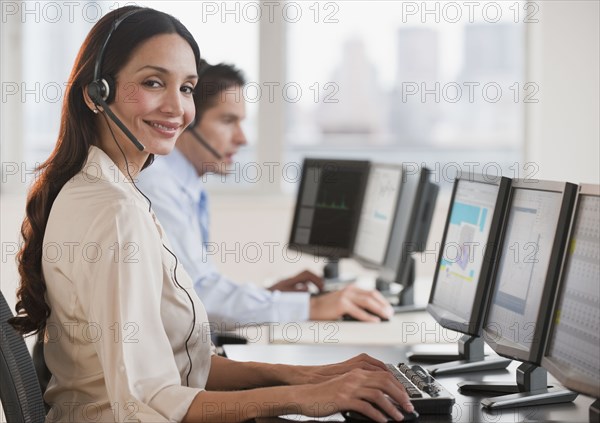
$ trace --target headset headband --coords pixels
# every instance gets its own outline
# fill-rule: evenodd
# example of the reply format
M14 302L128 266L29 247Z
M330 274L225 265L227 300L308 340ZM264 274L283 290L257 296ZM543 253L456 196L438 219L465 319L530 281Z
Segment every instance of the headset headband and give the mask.
M99 83L102 75L102 64L105 51L110 40L113 34L121 23L126 20L130 16L143 10L142 8L137 8L126 13L120 18L115 20L111 30L107 36L103 44L97 57L96 64L95 62L93 81Z

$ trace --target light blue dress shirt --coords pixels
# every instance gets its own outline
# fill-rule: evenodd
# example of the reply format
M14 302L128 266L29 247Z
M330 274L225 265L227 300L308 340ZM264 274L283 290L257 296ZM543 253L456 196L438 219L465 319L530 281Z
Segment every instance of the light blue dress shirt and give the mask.
M137 187L152 201L152 207L167 235L177 257L194 282L195 290L205 306L210 321L220 329L230 329L240 325L254 323L306 321L309 317L310 298L309 293L273 292L250 283L242 284L233 281L220 274L205 248L209 238L209 215L207 194L203 187L203 182L193 166L176 147L173 152L167 156L157 156L153 164L138 175Z

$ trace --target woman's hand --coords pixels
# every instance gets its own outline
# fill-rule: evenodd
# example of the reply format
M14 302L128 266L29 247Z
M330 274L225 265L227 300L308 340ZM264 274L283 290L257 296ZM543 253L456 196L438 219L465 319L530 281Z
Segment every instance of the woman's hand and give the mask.
M247 362L237 362L221 357L213 356L207 389L198 395L186 416L186 421L241 421L259 417L276 416L286 414L302 414L314 417L331 415L341 411L354 410L378 421L385 421L384 413L395 419L401 419L401 415L391 401L395 402L408 411L413 410L404 388L387 369L384 363L366 354L361 354L348 360L335 364L319 366L295 366L280 364L270 364ZM231 381L225 384L215 382L225 380ZM244 389L254 387L259 389ZM235 391L224 392L231 389Z
M320 383L289 386L278 386L238 391L202 391L197 394L183 420L185 422L237 422L249 420L259 417L272 417L288 414L300 414L313 417L324 417L340 412L351 410L358 412L376 421L386 422L388 416L396 420L402 420L402 415L392 402L409 412L414 409L404 388L390 372L377 370L373 371L357 367L343 374L330 376ZM362 365L371 366L371 360L361 357L348 361ZM331 366L322 366L333 373L343 369L344 362L339 367Z
M320 383L329 380L333 377L345 374L355 369L361 369L367 371L373 371L388 372L386 365L382 362L372 357L367 354L363 353L348 360L335 364L316 366L295 366L293 371L289 373L293 378L287 382L292 385L305 384L311 384Z
M393 401L400 405L404 410L411 412L415 410L410 401L405 389L389 371L371 371L360 368L356 368L346 373L329 379L330 380L313 385L298 386L298 413L309 416L325 416L344 411L351 410L356 411L376 421L386 422L388 417L400 421L403 417L392 402Z
M321 383L329 380L333 377L345 374L355 369L361 369L367 371L387 372L386 364L366 354L361 354L348 360L336 364L313 366L278 364L271 364L252 362L238 362L216 355L211 358L211 368L207 384L207 390L234 390L286 385L290 386Z

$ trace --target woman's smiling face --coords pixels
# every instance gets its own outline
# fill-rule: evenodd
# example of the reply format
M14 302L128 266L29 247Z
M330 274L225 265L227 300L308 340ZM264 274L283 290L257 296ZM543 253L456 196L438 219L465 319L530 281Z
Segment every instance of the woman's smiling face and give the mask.
M135 49L129 61L119 72L116 77L116 99L110 106L114 113L122 120L125 125L145 147L145 153L164 155L171 152L178 138L194 117L195 111L192 94L197 78L197 74L195 56L188 42L177 34L162 34L150 38ZM133 145L128 140L120 145L131 151Z

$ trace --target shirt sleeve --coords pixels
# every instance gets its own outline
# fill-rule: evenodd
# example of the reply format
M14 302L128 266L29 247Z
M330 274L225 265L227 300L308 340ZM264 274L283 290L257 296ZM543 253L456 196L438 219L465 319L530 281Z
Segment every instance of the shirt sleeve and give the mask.
M240 284L221 275L212 261L210 252L205 250L199 223L199 210L195 209L191 199L179 188L168 183L169 176L158 172L149 172L139 179L143 186L142 190L151 200L153 209L166 232L175 253L194 282L194 288L204 304L210 321L222 328L232 329L237 325L257 323L305 321L309 319L310 295L306 293L273 292L251 284Z
M141 421L181 421L197 393L202 392L202 387L191 388L182 385L182 378L175 359L172 342L174 336L186 337L190 329L167 336L161 314L164 271L163 267L160 235L148 212L133 204L106 206L106 212L100 210L97 218L86 236L86 240L98 240L103 255L82 261L78 272L86 283L76 285L90 321L100 335L94 338L94 345L103 370L107 392L117 421L133 417Z
M307 321L309 316L310 293L289 293L278 291L272 291L247 284L241 285L217 273L212 273L194 279L194 286L196 291L205 304L210 321L216 323L220 328L233 329L237 326L249 324L256 324L277 322L281 323Z

